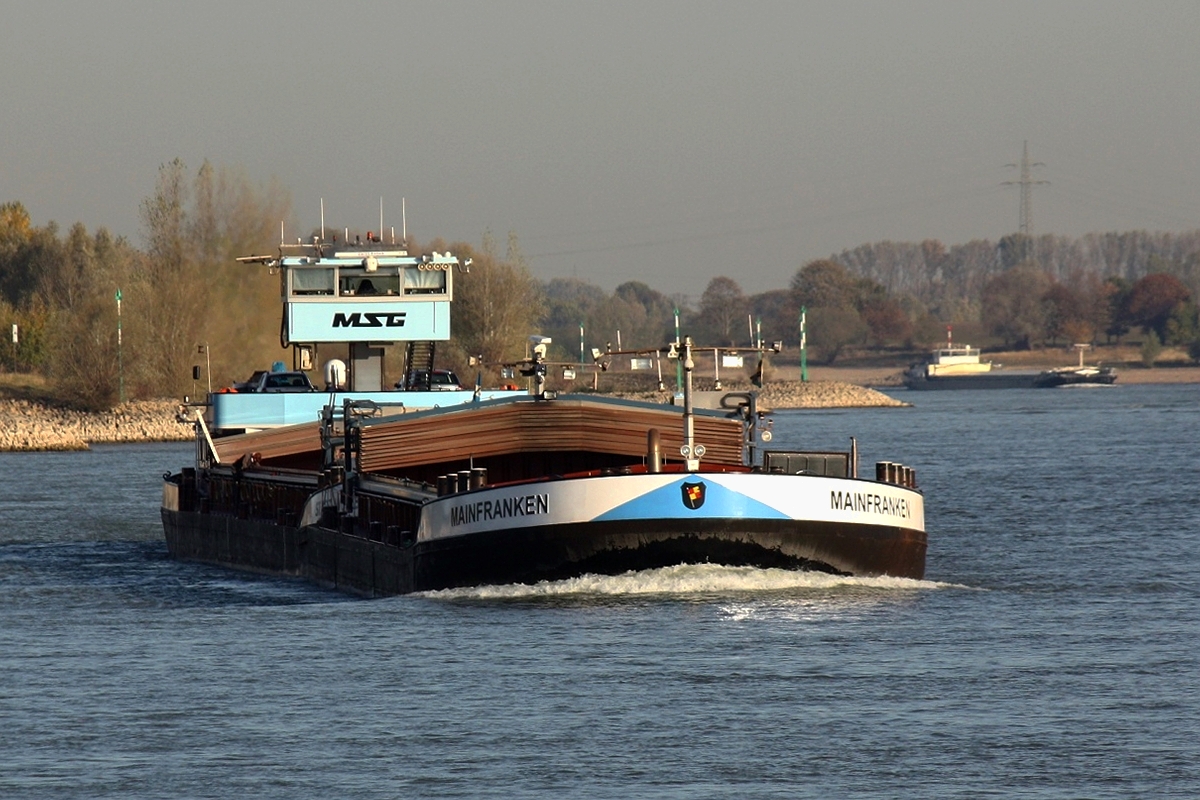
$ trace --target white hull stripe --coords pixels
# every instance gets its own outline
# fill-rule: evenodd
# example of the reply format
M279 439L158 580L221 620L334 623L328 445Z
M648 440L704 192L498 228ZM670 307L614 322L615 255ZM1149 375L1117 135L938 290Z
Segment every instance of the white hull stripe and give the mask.
M605 521L716 519L817 521L869 525L884 525L924 531L923 498L918 492L897 486L860 480L756 473L701 474L668 474L617 476L541 482L483 490L444 497L424 507L417 537L422 541L496 530Z

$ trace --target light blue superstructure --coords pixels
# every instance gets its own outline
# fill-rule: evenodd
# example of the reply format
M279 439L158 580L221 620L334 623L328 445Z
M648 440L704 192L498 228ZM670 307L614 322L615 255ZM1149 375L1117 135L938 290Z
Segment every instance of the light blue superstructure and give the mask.
M330 403L339 408L346 399L371 401L382 407L385 414L401 413L405 410L429 409L468 403L474 401L474 391L467 390L454 392L412 392L390 391L367 392L245 393L217 393L210 396L211 404L206 422L215 430L256 430L317 421L320 417L322 408ZM515 396L524 396L524 392L492 390L481 392L480 399L487 400Z
M357 342L368 336L371 340L402 341L444 341L450 338L450 302L405 302L383 297L369 301L364 298L353 302L289 303L287 322L288 339L292 341Z
M287 341L320 343L351 342L444 341L450 339L450 304L453 298L453 270L466 267L449 252L410 257L405 250L375 249L333 250L316 245L313 255L284 256L275 263L282 269Z
M433 342L449 340L454 272L468 270L471 261L462 262L449 252L414 256L369 234L367 243L349 247L315 237L310 244L281 245L279 257L254 256L238 259L244 263L261 263L280 270L283 313L280 344L293 347L295 367L308 371L317 368L316 355L321 345L333 345L348 353L348 363L313 379L323 392L217 392L209 395L206 421L215 434L263 429L316 421L326 405L340 406L346 400L367 400L397 412L462 404L477 399L474 391L407 391L387 390L399 375L384 381L383 347L398 343L423 343L428 365L408 363L406 369L432 369ZM481 391L478 400L526 394L518 391Z

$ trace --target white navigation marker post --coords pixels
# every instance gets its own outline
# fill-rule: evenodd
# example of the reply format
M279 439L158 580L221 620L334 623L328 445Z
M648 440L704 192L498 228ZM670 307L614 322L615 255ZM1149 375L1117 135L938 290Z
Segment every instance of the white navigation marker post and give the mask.
M801 362L801 382L808 382L807 361L806 321L806 306L802 306L800 313L800 340Z
M119 287L115 294L118 315L117 328L118 359L119 367L119 399L121 403L125 403L125 395L123 377L122 327L121 312L122 293Z

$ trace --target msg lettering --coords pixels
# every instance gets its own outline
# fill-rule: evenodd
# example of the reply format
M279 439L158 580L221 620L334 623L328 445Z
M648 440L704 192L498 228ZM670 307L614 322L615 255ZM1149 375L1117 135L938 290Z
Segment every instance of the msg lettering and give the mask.
M337 312L333 315L332 327L336 328L343 327L368 328L393 327L404 327L406 312L355 312L348 314Z

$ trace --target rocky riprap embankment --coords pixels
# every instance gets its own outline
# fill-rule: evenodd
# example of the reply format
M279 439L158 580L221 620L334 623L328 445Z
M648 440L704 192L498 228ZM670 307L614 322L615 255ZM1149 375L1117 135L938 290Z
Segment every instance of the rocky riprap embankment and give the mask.
M811 382L790 381L766 384L759 394L759 404L767 408L777 409L866 407L904 407L912 404L894 398L882 392L867 387L836 381L815 381Z
M0 451L86 450L90 443L122 443L190 440L194 434L192 427L176 421L177 402L169 401L139 401L126 403L106 412L87 412L22 400L8 399L0 402Z
M902 407L912 405L893 398L879 391L865 387L837 381L779 381L766 384L759 392L759 406L763 409L780 410L789 409L822 408ZM669 400L671 393L648 392L622 392L622 396L632 399ZM749 385L727 385L723 387L727 391L748 391Z

